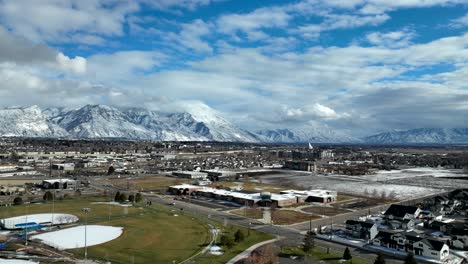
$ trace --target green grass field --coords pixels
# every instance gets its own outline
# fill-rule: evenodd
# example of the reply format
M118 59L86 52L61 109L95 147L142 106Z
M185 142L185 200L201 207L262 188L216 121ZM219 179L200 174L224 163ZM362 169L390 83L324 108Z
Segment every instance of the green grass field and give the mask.
M80 222L84 222L81 208L88 207L92 209L88 216L88 224L95 224L125 227L123 235L112 241L88 248L88 258L119 263L178 263L200 252L211 240L207 223L221 229L223 233L231 235L236 231L240 229L246 234L246 239L242 242L229 249L222 249L226 253L220 256L207 255L196 258L196 263L224 263L252 245L272 238L272 236L256 231L235 227L229 225L225 227L219 222L206 218L201 220L190 215L181 214L181 212L170 207L154 205L149 208L145 207L131 207L111 206L111 218L109 222L109 205L103 204L92 204L92 202L110 200L102 198L81 198L77 199L67 199L55 202L55 212L74 214L80 218ZM3 207L0 211L0 218L5 218L27 214L44 213L52 213L52 203L45 203L7 207ZM80 258L84 255L84 249L68 250Z
M281 252L281 256L286 257L295 256L299 256L307 259L308 263L313 263L317 262L318 263L337 264L341 263L364 264L368 264L372 262L359 258L353 257L352 261L346 261L342 260L343 253L339 252L331 252L327 253L326 249L318 247L315 247L310 253L306 254L304 252L300 247L286 247L288 248L283 248Z
M90 204L95 201L103 201L103 198L83 198L79 199L71 199L55 202L55 213L68 213L76 215L82 220L84 215L80 210L84 207L92 208L88 218L88 223L93 224L119 226L124 227L123 235L112 241L88 248L89 258L94 259L108 260L114 263L136 263L166 263L179 262L188 258L205 246L211 240L206 225L190 217L180 215L175 217L169 209L157 206L147 208L111 206L111 218L109 222L109 205ZM25 214L44 213L50 213L52 209L52 203L6 207L2 208L1 217L11 217ZM83 255L83 249L75 249L69 251L75 253L79 257Z
M291 210L274 210L271 215L273 223L279 225L288 225L296 223L299 223L320 218L320 216L306 214L299 212ZM261 208L248 208L246 209L239 209L231 211L230 212L237 215L243 216L254 219L259 219L263 218Z
M224 254L220 256L206 255L201 258L197 259L196 263L210 264L213 263L220 264L225 263L251 246L260 242L274 238L273 236L268 234L259 232L254 230L249 230L245 228L231 226L227 226L229 227L223 229L223 234L233 237L235 232L240 229L245 235L245 240L235 245L230 249L223 247ZM218 235L218 243L220 237Z

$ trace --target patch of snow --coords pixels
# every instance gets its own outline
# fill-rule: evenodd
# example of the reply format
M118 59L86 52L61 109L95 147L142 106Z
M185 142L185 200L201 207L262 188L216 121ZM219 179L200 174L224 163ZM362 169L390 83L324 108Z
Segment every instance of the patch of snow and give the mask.
M0 259L0 263L5 264L37 264L40 262L28 261L30 260L13 259Z
M33 236L30 238L41 240L43 243L61 250L67 249L80 248L84 247L85 243L85 226L79 226L75 227L64 229L57 231L45 233ZM117 238L121 235L123 231L122 227L105 226L97 225L87 225L86 228L87 237L86 238L87 246L91 246L101 244L113 240Z
M93 202L90 204L96 204L109 205L113 205L117 206L126 207L133 206L130 204L121 204L117 202Z
M211 246L209 250L209 254L214 255L221 255L223 254L223 250L222 252L221 247L214 245L215 246Z

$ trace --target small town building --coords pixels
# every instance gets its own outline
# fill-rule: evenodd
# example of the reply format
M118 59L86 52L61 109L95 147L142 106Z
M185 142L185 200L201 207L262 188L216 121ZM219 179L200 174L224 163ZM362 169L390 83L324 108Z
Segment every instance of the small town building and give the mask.
M180 178L195 179L206 179L208 175L208 174L204 172L194 171L174 171L173 170L172 175Z
M47 189L75 189L77 186L77 182L76 180L68 179L50 179L48 180L43 180L41 186L42 184L42 188Z

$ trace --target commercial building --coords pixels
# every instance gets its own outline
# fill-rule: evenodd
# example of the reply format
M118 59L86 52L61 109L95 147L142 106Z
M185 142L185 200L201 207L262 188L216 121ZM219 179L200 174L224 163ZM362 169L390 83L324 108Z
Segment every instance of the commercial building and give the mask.
M47 189L73 189L77 187L77 182L76 180L68 179L52 179L48 180L43 180L42 183L42 188Z
M52 165L52 169L57 170L69 171L73 171L75 167L75 164L73 163L62 163L58 164L54 164Z
M206 179L208 175L208 174L204 172L194 171L174 171L173 170L172 175L180 178L197 179Z
M323 190L302 191L296 190L289 190L276 194L267 192L259 193L249 193L230 191L208 187L186 184L170 186L168 191L175 195L193 195L206 197L233 202L242 205L253 206L253 205L273 207L282 207L304 202L319 202L323 203L335 201L336 199L336 192Z

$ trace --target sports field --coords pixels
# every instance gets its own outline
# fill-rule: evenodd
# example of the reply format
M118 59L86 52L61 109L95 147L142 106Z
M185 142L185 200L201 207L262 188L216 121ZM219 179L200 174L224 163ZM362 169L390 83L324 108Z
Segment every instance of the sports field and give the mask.
M212 240L208 227L207 222L220 229L222 233L231 235L239 229L246 234L246 239L230 248L223 248L224 254L220 256L209 255L199 256L195 259L195 263L224 263L252 245L273 238L270 235L229 225L225 226L218 222L208 219L200 220L173 208L154 204L150 207L140 206L133 206L125 207L117 205L101 204L95 204L95 202L106 202L112 198L75 198L55 201L54 213L66 213L79 216L81 224L84 220L82 208L86 207L91 208L88 218L88 223L93 224L113 226L124 228L122 236L109 242L88 248L88 258L117 263L178 263L199 253ZM27 214L44 213L52 213L52 203L44 203L7 207L3 207L0 211L0 218L5 218ZM84 255L84 248L66 250L75 254L78 259Z
M168 209L156 206L147 207L125 207L103 204L91 204L96 201L106 201L102 198L82 198L78 199L69 199L55 202L55 213L67 213L76 215L83 221L83 214L81 209L85 207L92 208L88 216L88 223L124 227L123 235L112 241L88 248L88 256L92 259L108 260L114 263L166 263L179 262L188 258L200 250L211 239L206 225L190 217L175 214ZM50 213L52 209L52 203L3 207L0 214L0 218L37 213ZM83 255L83 249L68 250L74 253L79 257Z

